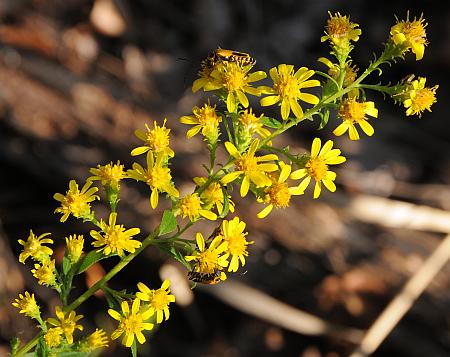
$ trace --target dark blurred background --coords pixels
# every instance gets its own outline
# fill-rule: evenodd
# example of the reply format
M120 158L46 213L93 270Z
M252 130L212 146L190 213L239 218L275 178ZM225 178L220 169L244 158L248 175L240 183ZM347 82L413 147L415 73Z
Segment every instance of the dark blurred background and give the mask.
M311 192L294 200L289 209L273 212L266 220L257 220L256 214L262 207L249 198L238 203L237 214L248 223L249 236L254 241L246 267L232 278L240 283L190 291L172 260L151 247L112 281L111 287L135 291L138 280L158 288L162 277L173 276L179 280L179 303L171 311L171 316L140 350L141 356L276 356L329 357L348 356L361 332L368 327L450 229L450 135L448 95L450 52L450 13L447 1L294 1L234 1L212 0L181 1L119 0L0 0L0 356L8 353L8 341L16 335L27 342L37 331L30 322L9 305L11 300L26 289L34 291L47 316L59 301L51 290L37 285L29 269L16 261L21 249L17 239L26 239L31 228L37 234L52 232L57 256L62 256L65 236L84 233L89 243L89 227L71 218L63 225L53 213L57 205L52 197L55 192L66 192L69 179L85 180L90 167L118 160L131 167L130 150L139 144L132 132L150 121L168 119L175 156L172 167L176 184L184 194L193 188L191 178L203 174L199 163L208 160L202 139L185 140L186 127L178 123L179 117L190 113L192 107L205 99L189 90L202 58L219 46L250 53L257 59L257 69L268 70L281 62L325 71L316 58L329 55L329 47L320 41L328 10L347 14L364 30L353 54L354 63L363 70L374 53L379 53L396 16L404 19L409 9L411 17L423 15L429 23L427 30L429 42L423 61L416 62L412 56L392 67L384 67L383 82L395 82L412 73L427 77L427 85L439 84L437 104L420 119L404 116L404 109L379 95L370 96L379 109L379 118L372 121L376 134L351 143L346 137L335 139L349 161L338 170L338 192L324 192L319 200L311 200ZM379 349L374 356L450 356L450 269L447 265ZM121 223L149 231L158 224L164 205L153 211L149 208L147 191L129 181L124 185L119 214ZM318 122L302 123L277 142L301 151L309 148L314 137L329 138L337 122L333 118L325 129L317 132ZM297 333L284 326L291 313L281 308L278 321L265 321L275 307L260 297L262 293L326 321L323 331L314 330L307 317L297 319ZM76 310L84 316L85 331L91 332L96 325L111 332L115 323L105 315L106 302L100 294ZM74 297L104 274L115 262L106 262L94 267L77 280ZM112 342L104 356L128 355L129 351ZM258 305L252 315L233 305ZM98 214L105 217L106 209L96 205ZM214 229L204 223L201 229Z

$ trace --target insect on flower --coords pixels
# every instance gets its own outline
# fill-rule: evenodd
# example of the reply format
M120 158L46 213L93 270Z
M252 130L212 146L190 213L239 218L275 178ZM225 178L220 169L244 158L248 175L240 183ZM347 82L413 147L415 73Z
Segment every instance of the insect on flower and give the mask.
M202 65L208 68L213 68L217 63L222 62L233 62L237 63L242 66L252 65L251 66L255 65L256 61L253 57L246 53L232 50L218 48L207 56Z
M214 285L218 283L222 280L221 277L221 270L217 270L211 273L205 273L193 271L188 272L188 279L196 283L208 284L209 285Z

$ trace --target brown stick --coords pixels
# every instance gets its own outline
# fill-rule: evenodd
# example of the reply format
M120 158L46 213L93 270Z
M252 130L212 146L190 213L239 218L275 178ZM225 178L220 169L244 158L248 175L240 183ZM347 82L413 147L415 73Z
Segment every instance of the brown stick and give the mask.
M397 324L408 311L417 299L447 262L450 258L450 233L445 238L426 261L423 265L409 280L401 291L388 305L368 330L358 348L352 353L350 357L361 357L370 355L376 350Z

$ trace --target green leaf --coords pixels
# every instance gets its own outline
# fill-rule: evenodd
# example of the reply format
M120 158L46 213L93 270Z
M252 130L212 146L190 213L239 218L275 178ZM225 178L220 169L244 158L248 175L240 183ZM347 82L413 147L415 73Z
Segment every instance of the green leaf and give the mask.
M91 251L80 261L80 263L78 269L76 269L75 274L80 274L84 272L90 267L97 262L103 259L108 258L113 256L117 256L117 254L104 255L103 252Z
M176 219L172 211L168 210L165 210L160 224L159 227L159 235L162 235L173 232L177 227L177 224Z
M330 111L328 108L324 108L323 113L321 116L321 122L319 127L318 130L320 130L324 128L328 122L329 121Z
M136 337L133 341L133 343L131 347L132 356L135 357L137 357L137 341Z
M221 185L222 190L224 199L223 206L223 210L219 217L222 218L226 217L229 211L229 203L228 192L225 186Z
M71 351L64 352L60 351L56 353L58 357L87 357L93 354L92 353L92 352Z
M64 256L63 259L62 264L62 268L64 276L68 276L67 275L70 270L72 263L71 265L70 259L66 256Z
M260 122L262 122L265 126L276 129L280 128L282 124L277 120L273 118L264 116L260 118Z
M11 339L10 343L11 351L11 355L14 355L17 351L20 345L21 341L18 337L15 337Z

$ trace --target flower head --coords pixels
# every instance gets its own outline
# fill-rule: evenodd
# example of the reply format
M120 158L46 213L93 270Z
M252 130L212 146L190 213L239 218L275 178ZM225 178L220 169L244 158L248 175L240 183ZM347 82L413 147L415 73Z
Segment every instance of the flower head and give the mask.
M52 249L46 246L43 246L43 244L52 244L53 240L49 238L45 238L52 233L45 233L37 237L31 229L28 238L26 242L21 239L18 240L19 244L24 246L23 250L19 256L19 262L24 263L28 257L32 257L35 261L41 262L48 261L53 252Z
M146 340L142 332L146 330L152 330L154 326L152 323L146 322L150 317L154 315L154 310L149 306L141 308L140 303L140 298L135 298L132 303L131 310L128 302L124 301L121 304L121 313L112 309L108 309L108 314L113 318L119 322L117 329L112 333L111 338L114 340L124 335L122 342L126 347L131 347L136 336L138 343L143 344Z
M198 232L196 235L196 239L197 249L192 252L190 256L185 256L186 261L193 262L193 271L206 274L213 274L224 269L228 264L226 252L228 243L222 240L224 239L220 235L216 236L208 246L208 248L202 234ZM225 281L226 276L222 271L221 274L220 279Z
M182 215L183 218L188 217L191 222L198 220L201 216L210 220L217 220L217 215L210 210L202 208L202 202L197 192L192 194L189 194L179 199L177 213Z
M49 318L47 321L50 325L61 328L64 335L68 343L71 344L73 343L73 334L76 329L82 331L84 326L77 324L77 321L84 317L81 315L76 315L75 311L71 311L66 317L60 306L57 306L55 310L57 318Z
M414 115L419 115L420 118L422 114L425 110L431 111L431 106L437 101L436 96L437 85L433 87L425 87L426 78L422 77L418 77L418 79L413 81L408 87L406 98L403 102L405 108L407 108L406 113L407 116Z
M373 102L359 102L354 98L350 97L342 102L338 110L338 114L344 121L332 132L337 136L343 135L344 133L348 131L351 140L359 140L359 134L355 127L357 123L367 136L371 136L374 134L374 130L371 124L367 120L366 114L376 118L378 115L378 111L375 107Z
M66 237L67 255L71 263L73 264L77 262L83 253L84 239L83 235L71 235L68 237Z
M264 218L272 211L273 207L280 208L284 208L289 206L290 200L292 195L302 195L304 192L299 186L289 187L286 181L290 176L292 169L291 165L286 164L283 162L279 162L280 170L276 172L272 173L271 177L272 181L272 184L264 189L264 196L262 200L268 205L264 209L257 214L258 218Z
M95 248L103 247L96 251L103 251L106 256L113 253L123 256L125 251L132 253L134 253L135 249L141 247L141 241L133 240L133 236L140 233L140 229L138 228L125 229L123 225L116 225L117 213L114 212L110 214L108 223L101 220L100 224L101 232L91 230L90 234L95 240L92 244Z
M24 294L25 295L19 294L19 298L16 298L12 304L15 307L19 309L19 313L23 314L31 318L39 319L40 317L40 308L37 304L35 299L34 294L30 294L27 290Z
M425 27L426 29L427 24L422 16L418 19L414 18L411 22L409 19L409 12L408 12L406 21L396 19L397 23L393 26L392 26L390 31L391 39L396 46L401 46L403 51L406 52L411 49L411 50L415 55L417 61L423 58L425 47L427 45L426 32Z
M213 59L208 56L208 57L202 60L198 74L199 78L195 80L192 86L192 92L194 93L198 91L199 89L203 88L206 92L210 86L214 87L214 83L215 79L211 75L212 72L216 67L219 62Z
M136 297L144 301L148 301L150 306L156 313L156 319L157 323L161 323L163 321L163 317L167 321L170 315L169 310L169 304L175 301L175 296L172 295L169 288L170 284L169 280L164 280L160 289L150 289L144 284L140 282L138 284L138 289L141 291L136 293Z
M215 106L211 106L210 104L206 104L200 108L196 106L193 109L193 115L189 116L184 116L180 118L180 123L186 124L195 125L193 128L189 129L186 135L187 138L191 138L199 132L201 131L202 135L211 143L217 142L219 135L219 125L222 120L222 117L216 113Z
M336 177L336 173L329 170L328 166L342 163L346 161L346 157L340 156L341 152L339 149L332 149L334 141L328 140L321 149L321 140L318 138L314 138L312 146L311 155L305 165L305 168L294 171L290 177L295 180L305 177L299 185L300 191L304 191L313 177L315 181L314 198L318 198L321 192L321 186L322 182L329 191L334 192L336 188L334 181Z
M277 68L275 67L270 70L270 76L274 84L272 88L268 87L261 87L262 92L270 95L260 100L261 106L269 106L280 102L281 110L281 115L283 120L288 119L291 110L297 118L301 119L303 116L303 110L297 100L301 100L307 103L315 105L319 102L319 98L312 94L301 91L305 88L320 86L320 82L317 80L310 80L309 78L313 76L315 72L305 67L301 67L294 73L294 65L279 64Z
M159 192L165 192L172 197L179 197L179 193L172 182L172 177L169 168L165 166L163 162L164 158L162 154L157 155L155 161L152 153L150 151L147 155L147 167L146 169L137 163L133 163L132 170L128 170L127 173L129 177L147 183L151 190L150 203L153 209L157 207L159 199Z
M169 147L170 141L169 134L171 130L165 127L167 119L164 119L163 125L159 127L156 121L154 121L154 126L151 130L147 124L145 124L147 131L145 132L139 129L135 131L135 135L144 142L144 145L136 148L132 150L131 155L135 156L151 151L156 154L162 154L167 157L173 157L175 152Z
M245 257L248 256L247 246L254 243L246 240L245 236L249 233L244 231L246 226L245 222L240 221L238 217L235 217L231 220L224 220L222 224L221 235L225 242L227 242L227 248L226 257L231 256L231 259L228 266L228 272L236 272L239 267L239 262L242 267L245 265Z
M89 187L92 185L92 181L87 181L80 191L75 180L71 180L69 183L69 189L65 195L58 193L54 194L54 199L60 202L61 206L56 209L54 213L62 213L61 222L65 222L70 214L77 218L89 219L91 215L91 211L90 202L100 198L95 194L99 189L95 187Z
M251 108L245 110L240 114L238 118L237 135L238 140L243 143L242 147L247 147L256 132L261 138L266 138L271 134L269 130L264 127L261 121L263 114L257 116L253 113Z
M34 265L35 269L32 269L31 271L34 277L38 279L38 283L41 285L51 286L55 286L56 284L55 264L55 260L54 259L52 260L44 261L41 265L37 264Z
M203 205L206 210L210 210L215 206L220 216L223 212L225 200L224 194L224 190L219 182L212 182L201 192L200 197L202 203L203 201ZM195 177L194 181L198 186L202 186L206 183L207 179L204 177ZM226 198L228 199L229 209L232 212L234 212L234 202L232 201L230 195Z
M346 87L353 83L356 79L358 70L356 66L352 65L351 61L347 61L345 65L345 72L344 77L343 86ZM331 62L330 60L324 57L319 57L318 61L324 64L329 68L328 73L333 79L338 80L340 73L340 69L339 64Z
M252 87L251 83L261 80L266 78L266 73L262 71L258 71L248 74L253 65L242 66L242 64L235 62L220 62L210 74L214 81L212 84L205 88L205 90L214 90L223 88L228 92L226 101L227 105L227 110L231 113L235 112L239 102L244 108L248 108L249 102L246 93L257 96L261 95L259 89Z
M45 333L44 338L45 341L48 346L48 347L53 348L58 347L61 343L62 336L63 334L63 330L59 327L53 327L55 328L51 328Z
M91 351L100 348L107 347L108 345L108 338L105 331L101 329L95 328L97 329L80 343L79 350L84 351Z
M351 22L349 17L343 16L338 12L333 15L329 11L329 19L327 20L327 24L325 28L325 36L321 36L321 43L329 39L332 45L345 50L349 50L350 41L357 42L362 32L361 29L357 28L359 25Z
M250 146L247 152L242 155L235 146L230 142L226 142L225 146L230 155L236 159L234 164L237 170L234 171L224 176L221 180L222 184L227 184L237 179L238 177L243 176L240 190L240 194L242 197L246 196L249 190L251 181L258 187L262 187L270 185L271 181L266 173L276 171L278 168L276 164L266 163L269 161L278 160L277 156L273 154L266 155L258 157L254 156L259 144L259 140L255 139Z
M124 165L120 164L118 160L116 164L110 163L106 165L102 166L103 165L97 165L97 168L91 168L90 171L94 176L89 177L88 180L94 181L95 180L100 180L102 185L106 188L108 186L117 191L119 188L119 182L123 179L127 177L124 169Z

